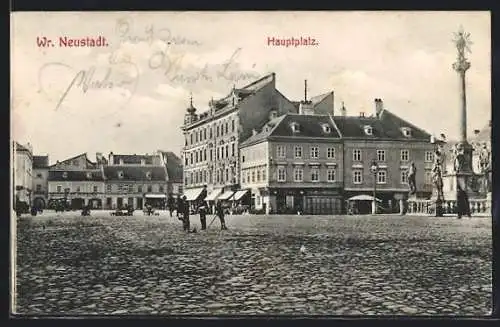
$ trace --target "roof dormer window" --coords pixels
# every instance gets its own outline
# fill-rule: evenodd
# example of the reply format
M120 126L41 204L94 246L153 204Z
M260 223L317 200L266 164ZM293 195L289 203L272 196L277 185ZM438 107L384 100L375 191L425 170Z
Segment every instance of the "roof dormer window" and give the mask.
M369 136L373 135L373 128L371 126L367 125L364 126L364 131L366 135L371 135Z
M328 134L331 133L331 129L329 125L327 124L323 124L322 126L323 132Z
M68 173L67 172L63 172L62 176L65 180L68 176Z
M294 122L295 123L291 123L290 126L292 130L292 132L297 133L300 131L300 126L299 124Z
M404 136L406 137L410 137L412 136L412 132L410 128L404 127L402 128L401 129L401 130Z
M117 175L119 179L123 179L124 178L124 174L123 171L118 171Z
M146 178L149 180L151 180L152 176L152 174L149 170L147 173L146 171Z

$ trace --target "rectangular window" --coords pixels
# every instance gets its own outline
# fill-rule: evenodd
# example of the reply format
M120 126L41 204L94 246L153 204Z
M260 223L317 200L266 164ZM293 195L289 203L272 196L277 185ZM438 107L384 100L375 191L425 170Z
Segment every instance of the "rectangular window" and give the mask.
M408 184L408 170L402 170L401 173L401 184Z
M316 168L312 168L311 171L311 181L314 182L318 182L319 180L319 170Z
M303 149L302 146L295 146L294 150L294 154L295 158L302 158L302 153Z
M361 184L363 181L363 177L362 170L353 170L353 183L356 184Z
M328 148L327 149L327 158L330 159L335 159L335 149L334 147L330 147Z
M434 153L431 151L426 151L425 154L425 162L433 162L434 158Z
M107 184L109 185L106 185L106 190L107 192L111 192L112 191L112 187L111 184Z
M330 182L334 182L335 180L335 169L328 169L327 172L327 181Z
M285 158L286 155L285 150L285 146L279 145L277 147L277 157L280 158Z
M149 185L147 187L147 192L152 192L152 187L153 186Z
M353 152L353 161L361 161L362 159L361 150L359 149L354 149Z
M225 148L225 157L228 158L229 156L229 145L226 145Z
M96 193L98 192L98 186L94 185L93 188L93 192Z
M311 147L310 152L310 158L316 159L319 158L319 148L315 146L313 147Z
M377 184L386 184L387 182L387 172L384 170L379 170L377 173Z
M203 131L203 139L206 140L207 138L207 132L206 127Z
M210 149L210 161L213 161L213 151L214 150Z
M159 192L162 193L164 192L164 187L163 186L159 186Z
M432 172L430 171L425 171L425 184L429 185L432 184Z
M188 163L188 158L186 155L185 160L185 164L186 166L190 163Z
M209 127L209 138L212 139L213 135L212 131L212 127Z
M281 182L287 181L286 180L286 171L284 167L279 167L277 171L278 175L277 178L278 176L278 181Z
M138 193L142 193L143 192L143 188L142 185L138 185L137 189Z
M261 181L261 177L260 170L257 170L256 174L257 174L256 180L258 181L256 182L260 182Z
M36 190L37 192L41 192L42 190L42 185L38 184L36 186Z
M262 178L264 182L266 179L266 169L264 169L266 168L262 169Z
M401 150L401 161L407 162L408 160L409 162L409 150Z
M79 186L76 187L76 192L79 193L81 192L81 187Z
M386 159L385 154L385 150L377 150L377 161L385 161Z
M193 163L193 158L194 160L193 156L193 153L190 153L190 163L192 166Z
M294 173L294 181L297 182L302 182L303 180L303 169L301 168L295 168Z
M253 184L255 181L255 171L252 171L251 174L251 180Z
M216 157L218 161L220 158L220 151L218 147L216 150Z
M62 186L58 185L57 188L57 193L61 193L62 191Z
M70 193L70 188L65 188L64 191L66 193Z
M235 123L234 118L231 122L232 127L231 125L231 127L233 132L235 131Z
M233 142L231 145L231 156L235 156L235 145Z

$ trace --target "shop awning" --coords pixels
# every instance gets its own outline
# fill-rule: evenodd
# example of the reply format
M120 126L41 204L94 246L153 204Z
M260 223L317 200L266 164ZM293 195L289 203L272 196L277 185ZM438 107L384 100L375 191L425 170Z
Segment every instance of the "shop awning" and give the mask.
M227 200L231 198L231 196L235 193L232 191L227 191L225 192L217 198L219 199L217 200Z
M236 192L232 198L232 200L237 201L241 199L244 195L248 193L249 190L240 190Z
M373 196L367 195L356 195L358 196L354 196L348 199L350 201L373 201ZM382 201L379 199L375 199L380 202Z
M217 198L221 193L222 189L215 189L217 190L213 190L205 199L205 201L213 201L217 199Z
M166 195L164 194L147 194L146 193L145 198L166 198Z
M203 188L197 188L193 189L189 189L185 190L184 195L185 196L187 201L193 201L198 199L198 198L201 194L203 190Z

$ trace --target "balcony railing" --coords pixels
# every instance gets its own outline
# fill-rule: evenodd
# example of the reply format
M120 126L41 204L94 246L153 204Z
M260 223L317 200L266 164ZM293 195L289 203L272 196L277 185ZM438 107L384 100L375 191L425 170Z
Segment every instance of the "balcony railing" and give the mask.
M408 201L408 214L425 215L435 215L436 206L434 201L422 199ZM491 200L483 199L470 199L469 202L470 207L471 215L480 216L491 216ZM444 214L457 214L457 200L446 200L442 205Z

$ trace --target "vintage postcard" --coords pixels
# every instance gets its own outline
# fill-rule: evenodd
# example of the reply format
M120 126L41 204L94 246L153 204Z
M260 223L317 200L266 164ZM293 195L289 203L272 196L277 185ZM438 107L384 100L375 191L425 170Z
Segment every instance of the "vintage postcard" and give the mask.
M450 315L481 316L492 313L491 116L491 25L489 12L16 12L11 15L12 237L12 314L37 316L84 315L234 315L431 316Z

